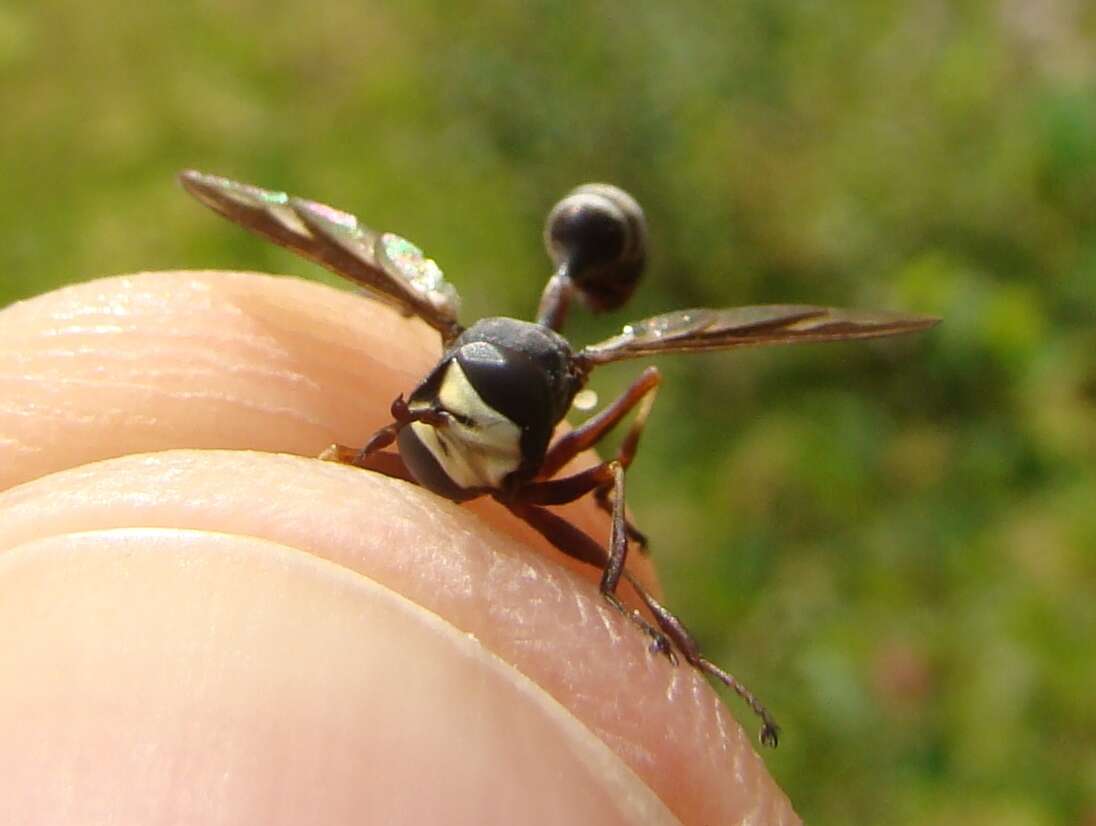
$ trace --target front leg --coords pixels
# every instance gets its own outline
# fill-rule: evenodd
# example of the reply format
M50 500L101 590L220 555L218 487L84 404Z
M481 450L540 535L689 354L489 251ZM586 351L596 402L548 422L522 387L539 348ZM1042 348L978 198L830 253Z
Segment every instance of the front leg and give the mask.
M352 448L338 444L332 444L320 454L319 458L324 461L332 461L337 463L350 465L382 474L389 477L403 480L408 482L417 483L406 467L398 453L387 451L376 451L370 454L364 455L360 449Z
M339 444L332 444L321 453L319 459L327 461L333 461L363 468L377 470L379 465L384 468L393 467L390 459L372 460L373 455L393 455L379 453L394 442L401 429L419 420L438 427L446 422L446 414L434 406L411 411L401 393L392 403L390 411L394 421L376 431L361 449L355 449ZM390 473L383 469L379 472L413 481L400 460L401 473Z

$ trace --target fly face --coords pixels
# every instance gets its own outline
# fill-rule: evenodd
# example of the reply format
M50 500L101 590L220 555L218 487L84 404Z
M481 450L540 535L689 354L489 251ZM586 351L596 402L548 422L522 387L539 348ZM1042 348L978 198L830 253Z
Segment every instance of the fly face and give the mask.
M315 202L193 171L181 174L183 186L207 206L248 229L325 266L407 314L417 316L439 332L445 354L405 402L402 395L391 404L393 422L377 431L361 451L334 445L323 456L410 480L454 501L490 494L568 555L602 569L600 591L605 599L650 637L652 651L676 662L678 656L738 694L762 720L761 741L775 746L778 729L769 712L739 680L704 657L685 625L633 578L625 566L630 543L647 544L625 514L624 473L632 462L661 378L656 368L647 368L619 398L578 427L552 440L553 433L592 370L603 364L640 357L764 345L883 337L926 329L938 321L929 317L798 304L680 310L629 323L618 335L576 351L560 334L574 297L596 312L619 308L637 287L646 259L646 224L640 205L626 192L605 183L578 186L551 210L543 237L556 269L543 290L535 323L506 318L485 318L466 330L457 322L459 299L434 262L401 237L368 229L353 216ZM608 549L546 509L591 494L612 516ZM614 458L567 476L557 475L578 453L594 446L631 412L634 419ZM629 580L649 614L626 609L615 594L621 578ZM384 450L396 442L399 455Z
M564 338L543 326L508 318L483 319L460 335L439 364L409 398L409 411L435 410L445 417L438 423L417 420L398 434L399 451L415 480L435 492L458 501L487 492L512 490L540 470L553 430L566 413L583 380L573 369L573 352Z

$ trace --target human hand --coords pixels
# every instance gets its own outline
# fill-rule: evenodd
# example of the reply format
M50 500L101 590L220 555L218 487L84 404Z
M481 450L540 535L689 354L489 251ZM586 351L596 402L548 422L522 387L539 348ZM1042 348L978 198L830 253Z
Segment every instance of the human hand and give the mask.
M330 441L357 445L386 420L390 399L412 388L437 358L437 335L375 303L306 281L227 273L157 273L89 282L0 311L0 490L0 582L0 813L18 823L381 823L658 823L798 822L744 734L696 671L651 655L639 630L602 603L590 572L550 549L526 526L489 501L459 507L405 483L313 459ZM587 501L561 511L598 538L607 533L604 517Z

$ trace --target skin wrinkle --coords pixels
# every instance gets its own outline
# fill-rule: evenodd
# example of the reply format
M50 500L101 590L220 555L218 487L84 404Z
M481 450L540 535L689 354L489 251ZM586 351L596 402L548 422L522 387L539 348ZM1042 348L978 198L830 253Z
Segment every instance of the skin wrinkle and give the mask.
M74 334L86 335L87 330L74 330L56 331L36 336L27 340L22 351L6 349L4 353L17 358L25 353L27 360L42 356L93 355L126 363L146 361L153 357L159 357L182 350L192 356L199 355L214 359L221 355L216 350L195 355L193 345L197 343L250 348L250 355L260 358L270 358L287 354L274 340L264 341L253 336L239 334L231 335L208 335L167 330L157 334L156 339L147 343L138 350L111 348L114 343L111 336L126 340L128 346L130 336L139 335L139 327L115 325L109 329L99 329L92 331L97 335L87 336L88 341L75 346L48 348L31 346L42 340L52 343L53 338L72 338Z
M324 428L325 422L321 417L304 413L289 405L277 405L249 400L233 393L220 393L209 391L180 391L176 389L160 389L153 384L113 381L105 384L108 389L122 391L133 391L175 402L193 402L224 403L243 410L282 420L288 420L319 429ZM76 422L92 425L101 419L120 421L131 425L140 422L159 426L158 419L135 417L129 410L121 408L100 408L94 413L79 414L67 406L59 410L41 404L28 411L18 409L13 402L11 415L42 419L50 419L65 424ZM102 390L105 382L82 379L67 379L62 381L51 380L50 385L63 384L73 387L87 387ZM49 392L54 393L57 389L48 385ZM27 407L26 401L19 406Z
M211 356L204 361L196 360L184 367L151 367L145 362L174 353L161 348L153 348L140 354L121 355L117 349L102 353L98 348L77 351L66 350L42 351L29 356L5 354L5 358L25 367L36 367L44 359L65 361L69 359L94 357L97 363L93 366L81 366L85 374L110 377L117 370L118 364L103 363L111 361L124 365L131 376L145 379L180 378L191 379L204 373L211 376L228 376L269 380L275 378L292 386L310 390L321 390L324 386L322 380L298 372L264 369L261 365L241 364ZM53 368L57 373L42 375L51 382L77 382L76 378L62 375L72 367L60 363ZM0 373L0 380L30 379L22 373ZM112 378L106 383L116 384Z
M254 380L276 380L299 389L318 390L324 387L323 381L298 372L265 369L258 365L242 364L227 360L210 358L204 363L191 361L186 367L163 368L139 364L139 369L126 369L131 381L121 381L116 378L117 370L115 365L101 364L89 369L85 367L81 376L77 377L60 375L68 369L64 364L55 366L56 373L42 374L33 378L22 373L0 373L0 381L18 381L37 382L48 387L55 385L90 386L104 386L157 391L156 382L165 379L185 379L200 382L203 375L213 377L230 376ZM164 355L155 351L118 359L116 348L100 356L96 350L80 353L82 357L92 355L100 362L112 359L120 361L140 363ZM37 366L41 355L51 359L70 357L72 352L59 350L36 355L32 358L17 356L15 360L25 366ZM233 401L233 396L226 394L204 396L199 393L192 393L186 398L215 398ZM288 414L294 412L289 405L279 409ZM97 378L86 378L89 372ZM246 399L240 398L239 403L246 403ZM108 377L105 381L97 376Z
M189 296L183 301L185 312L184 318L201 315L191 311L205 307L213 307L218 315L228 314L247 318L247 325L244 331L232 337L214 335L211 340L223 344L239 343L265 346L256 355L270 356L285 352L284 347L278 347L277 343L290 331L296 335L294 350L300 353L302 340L307 345L320 346L327 350L331 350L331 342L306 333L309 328L295 328L291 330L284 325L280 327L268 318L255 318L244 308L229 302L216 303L210 300L203 305L196 306ZM213 276L227 286L232 282L243 280L273 280L269 275L225 273L211 271L203 274ZM170 320L178 321L177 305L173 302L163 302L156 305L164 310L164 317ZM185 290L199 289L206 296L212 295L212 287L195 278L184 285ZM275 309L280 309L278 305L262 301L260 291L255 291L245 296L250 307L261 306L266 303ZM179 334L172 330L163 331L156 329L156 335L170 340L179 338ZM95 314L93 310L81 307L75 312L80 315ZM367 353L347 347L345 352L352 353L359 358ZM138 279L122 280L127 287L136 288ZM163 274L150 273L143 277L154 279L162 278ZM263 335L258 335L265 327L268 331ZM148 309L138 303L137 309ZM32 303L35 299L30 299L22 304ZM348 301L355 301L353 297L348 297ZM409 370L408 376L415 376ZM18 304L8 310L14 310Z
M12 418L21 418L39 423L43 421L55 422L60 425L76 423L81 424L92 424L105 417L103 415L83 414L65 408L60 409L39 404L29 404L12 401L7 405L0 405L0 413ZM121 414L121 410L114 413Z
M59 328L42 333L39 337L45 339L78 336L87 336L101 342L103 335L126 333L133 328L118 324L107 324L81 325L77 324Z
M167 390L159 388L153 383L133 381L120 381L113 379L109 382L93 379L71 377L69 378L49 378L48 389L52 392L56 385L71 387L107 388L117 390L132 390L159 396L167 399L221 401L249 410L287 416L310 425L319 425L322 420L317 416L305 415L288 405L274 405L251 401L234 393L194 390L183 391L177 389ZM172 375L167 370L159 373L149 371L148 378L166 377ZM188 372L188 376L200 378L201 374L193 370ZM21 377L15 379L36 383L40 382ZM219 374L223 371L209 371L209 375ZM0 381L9 377L0 375Z

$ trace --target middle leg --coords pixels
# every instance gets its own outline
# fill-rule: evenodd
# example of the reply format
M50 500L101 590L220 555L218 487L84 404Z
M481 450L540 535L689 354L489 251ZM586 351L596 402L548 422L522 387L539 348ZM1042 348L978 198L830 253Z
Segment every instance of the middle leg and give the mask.
M604 409L574 429L560 437L549 448L537 477L544 479L552 476L579 453L595 445L611 431L632 409L639 405L636 417L619 450L618 459L626 469L633 459L644 427L655 398L657 388L661 381L661 375L656 367L648 367L641 374L620 396Z
M657 394L657 389L661 382L661 375L656 367L648 367L640 375L617 399L596 415L558 439L549 449L538 475L538 479L548 479L580 452L593 446L603 438L634 408L638 407L635 419L619 448L616 459L626 469L631 465L638 448L638 444ZM611 515L613 511L611 498L612 482L608 480L595 489L595 500L600 508ZM648 547L648 537L625 517L625 529L629 537L645 553Z

